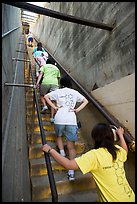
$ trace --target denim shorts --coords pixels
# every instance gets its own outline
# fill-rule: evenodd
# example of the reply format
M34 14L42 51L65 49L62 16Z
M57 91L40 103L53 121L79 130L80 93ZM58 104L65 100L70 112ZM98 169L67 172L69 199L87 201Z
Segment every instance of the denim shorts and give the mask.
M33 38L31 36L29 39L28 37L28 42L33 42Z
M78 129L77 125L65 125L55 124L55 129L57 136L61 136L65 135L66 136L66 140L71 141L77 141L78 137L77 135Z

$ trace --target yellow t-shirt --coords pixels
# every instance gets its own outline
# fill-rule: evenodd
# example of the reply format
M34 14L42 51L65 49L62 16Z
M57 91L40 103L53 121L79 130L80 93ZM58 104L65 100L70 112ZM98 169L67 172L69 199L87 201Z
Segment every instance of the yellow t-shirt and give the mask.
M77 158L74 158L76 162L83 174L85 174L89 172L91 172L96 183L99 194L99 201L102 202L135 202L135 195L126 178L124 167L124 162L125 162L127 158L127 154L125 150L121 147L117 145L115 146L120 149L119 150L117 154L117 158L115 162L112 161L112 155L108 152L106 148L100 148L91 150Z

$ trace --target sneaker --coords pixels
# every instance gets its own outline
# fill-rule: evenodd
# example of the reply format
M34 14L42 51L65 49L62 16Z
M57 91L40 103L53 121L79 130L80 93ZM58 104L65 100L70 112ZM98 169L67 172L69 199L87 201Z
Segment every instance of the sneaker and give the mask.
M49 108L46 106L45 105L42 109L42 113L43 112Z
M69 181L75 180L74 174L67 174L67 177Z
M53 123L54 123L54 118L50 118L50 122Z

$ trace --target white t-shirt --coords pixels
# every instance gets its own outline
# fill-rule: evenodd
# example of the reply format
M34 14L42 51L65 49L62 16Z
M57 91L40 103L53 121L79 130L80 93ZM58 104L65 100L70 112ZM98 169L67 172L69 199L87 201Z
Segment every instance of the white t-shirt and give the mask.
M70 109L74 109L77 102L82 102L85 97L82 95L77 91L76 90L65 87L65 88L58 89L47 94L48 95L50 96L50 100L55 100L57 102L57 106L60 107L55 115L54 119L55 119L54 123L57 124L73 125L77 125L77 121L75 112Z
M30 34L28 34L28 38L33 38L33 36L30 32Z
M46 62L48 58L48 53L46 52L41 52L45 55L43 56L38 56L36 57L39 62L41 68L45 63L46 65ZM35 54L34 55L35 57Z

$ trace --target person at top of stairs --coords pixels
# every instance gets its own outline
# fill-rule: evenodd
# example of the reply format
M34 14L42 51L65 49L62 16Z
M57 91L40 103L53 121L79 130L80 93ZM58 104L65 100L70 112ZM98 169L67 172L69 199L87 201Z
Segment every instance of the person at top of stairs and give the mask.
M91 136L95 148L90 150L78 157L71 160L60 155L57 151L47 144L42 146L42 150L49 153L57 162L67 169L72 169L76 170L80 169L83 174L90 172L93 176L93 178L98 188L99 202L135 202L135 194L128 181L126 177L124 166L124 162L127 160L128 148L123 135L124 131L122 127L117 128L116 132L119 136L119 145L114 143L114 134L109 124L101 123L95 125L92 131Z
M43 107L42 112L48 109L46 102L45 98L44 100L44 95L48 94L47 93L57 89L59 89L60 70L59 70L57 66L55 66L55 62L53 58L48 58L45 64L40 68L40 72L36 83L36 88L40 87L40 92L41 100L43 104ZM55 112L55 111L51 106L51 122L55 122L53 120ZM42 83L41 81L42 78Z
M35 62L36 72L36 77L38 78L39 74L40 70L39 72L40 66L40 64L38 60L37 61L37 57L41 57L42 53L45 53L43 52L41 47L38 47L36 52L34 52L33 56L36 63Z
M78 138L77 133L78 128L77 123L76 113L80 111L88 104L88 100L81 94L77 91L71 88L71 82L68 76L65 76L60 79L60 88L45 95L44 97L48 104L57 111L54 118L55 131L57 135L57 145L59 149L62 156L66 156L65 155L64 147L62 137L65 133L67 143L67 147L70 160L71 159L72 159L76 156L75 143L76 142ZM74 180L74 171L73 169L69 169L67 176L69 180ZM78 102L80 103L79 108L78 106L75 110L75 107ZM52 103L52 100L56 101L57 106L54 106L56 105Z
M27 37L28 41L28 46L33 47L32 42L33 44L33 36L31 32L30 31Z
M40 42L38 42L36 48L35 46L32 52L32 56L36 51L41 50L43 51L41 52L43 52L47 51L42 47L42 43Z

